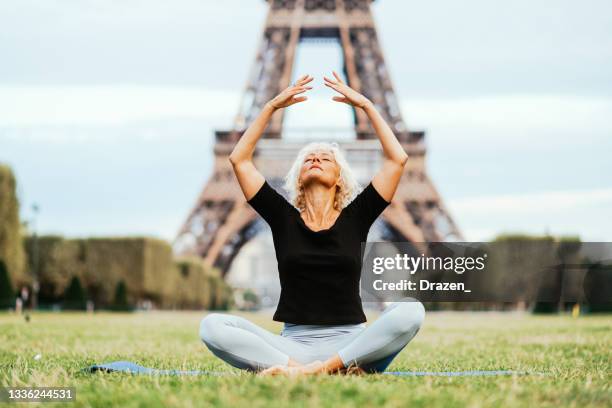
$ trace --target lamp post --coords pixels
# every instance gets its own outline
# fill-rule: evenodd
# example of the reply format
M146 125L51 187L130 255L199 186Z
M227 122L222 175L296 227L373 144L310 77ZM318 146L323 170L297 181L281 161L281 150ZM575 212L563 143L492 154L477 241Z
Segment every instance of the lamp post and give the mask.
M31 306L33 310L36 310L38 306L38 293L40 288L39 283L39 270L38 272L39 264L38 244L37 227L37 219L40 208L35 202L31 207L33 212L33 248L32 252L33 258L33 270L32 297L32 301Z

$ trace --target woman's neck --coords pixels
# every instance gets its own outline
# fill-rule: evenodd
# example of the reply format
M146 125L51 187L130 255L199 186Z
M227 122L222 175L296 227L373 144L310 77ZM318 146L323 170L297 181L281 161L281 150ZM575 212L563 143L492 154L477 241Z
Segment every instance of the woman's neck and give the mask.
M329 224L333 224L339 213L334 207L335 197L335 187L330 189L320 184L313 184L304 193L305 208L303 211L304 219L317 226L325 226Z

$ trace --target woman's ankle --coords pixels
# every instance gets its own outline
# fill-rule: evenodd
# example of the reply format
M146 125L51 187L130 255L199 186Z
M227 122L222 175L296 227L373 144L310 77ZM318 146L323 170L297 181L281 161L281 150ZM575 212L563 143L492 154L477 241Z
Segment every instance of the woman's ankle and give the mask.
M336 354L330 358L324 362L323 361L323 366L321 371L325 373L331 374L340 372L345 368L342 360L338 354Z

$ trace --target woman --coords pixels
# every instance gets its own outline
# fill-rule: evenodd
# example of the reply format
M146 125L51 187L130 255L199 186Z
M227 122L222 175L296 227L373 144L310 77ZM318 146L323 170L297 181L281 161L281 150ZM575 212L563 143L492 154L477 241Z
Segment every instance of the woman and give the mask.
M302 149L286 178L285 188L289 191L291 203L272 188L253 164L252 157L257 142L274 112L308 99L303 94L312 87L306 85L314 79L306 74L266 104L260 113L236 144L229 158L247 201L271 227L278 264L281 287L280 299L273 320L285 322L281 335L274 334L241 317L219 313L208 314L200 324L200 337L211 352L233 366L266 375L286 375L383 371L420 329L424 316L424 307L413 299L392 303L371 326L367 326L359 293L361 242L365 242L371 225L392 200L408 157L398 141L371 101L346 85L334 71L334 79L324 77L325 85L340 93L333 100L351 105L367 114L381 142L385 158L381 168L366 188L354 197L358 185L337 143L311 143Z

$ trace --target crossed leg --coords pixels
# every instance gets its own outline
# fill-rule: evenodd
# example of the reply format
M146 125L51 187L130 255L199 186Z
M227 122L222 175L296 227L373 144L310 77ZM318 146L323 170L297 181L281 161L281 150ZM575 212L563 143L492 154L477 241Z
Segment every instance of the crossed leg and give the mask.
M221 313L211 313L202 320L200 326L200 338L213 354L235 367L251 371L257 371L277 365L288 366L291 359L295 359L306 354L306 346L292 340L270 332L242 317Z
M425 317L425 309L419 301L411 298L405 298L400 301L390 304L372 324L367 327L337 352L345 368L354 365L367 372L383 372L394 358L414 337L419 331Z
M274 334L241 317L228 314L214 313L205 316L200 325L200 337L213 354L235 367L251 371L259 371L276 366L288 366L292 361L304 364L313 363L311 350L305 345L279 335ZM376 321L353 337L349 337L338 344L338 352L320 367L325 371L333 371L355 366L366 372L383 372L394 358L412 339L421 327L425 312L421 303L409 298L393 303L386 308Z

